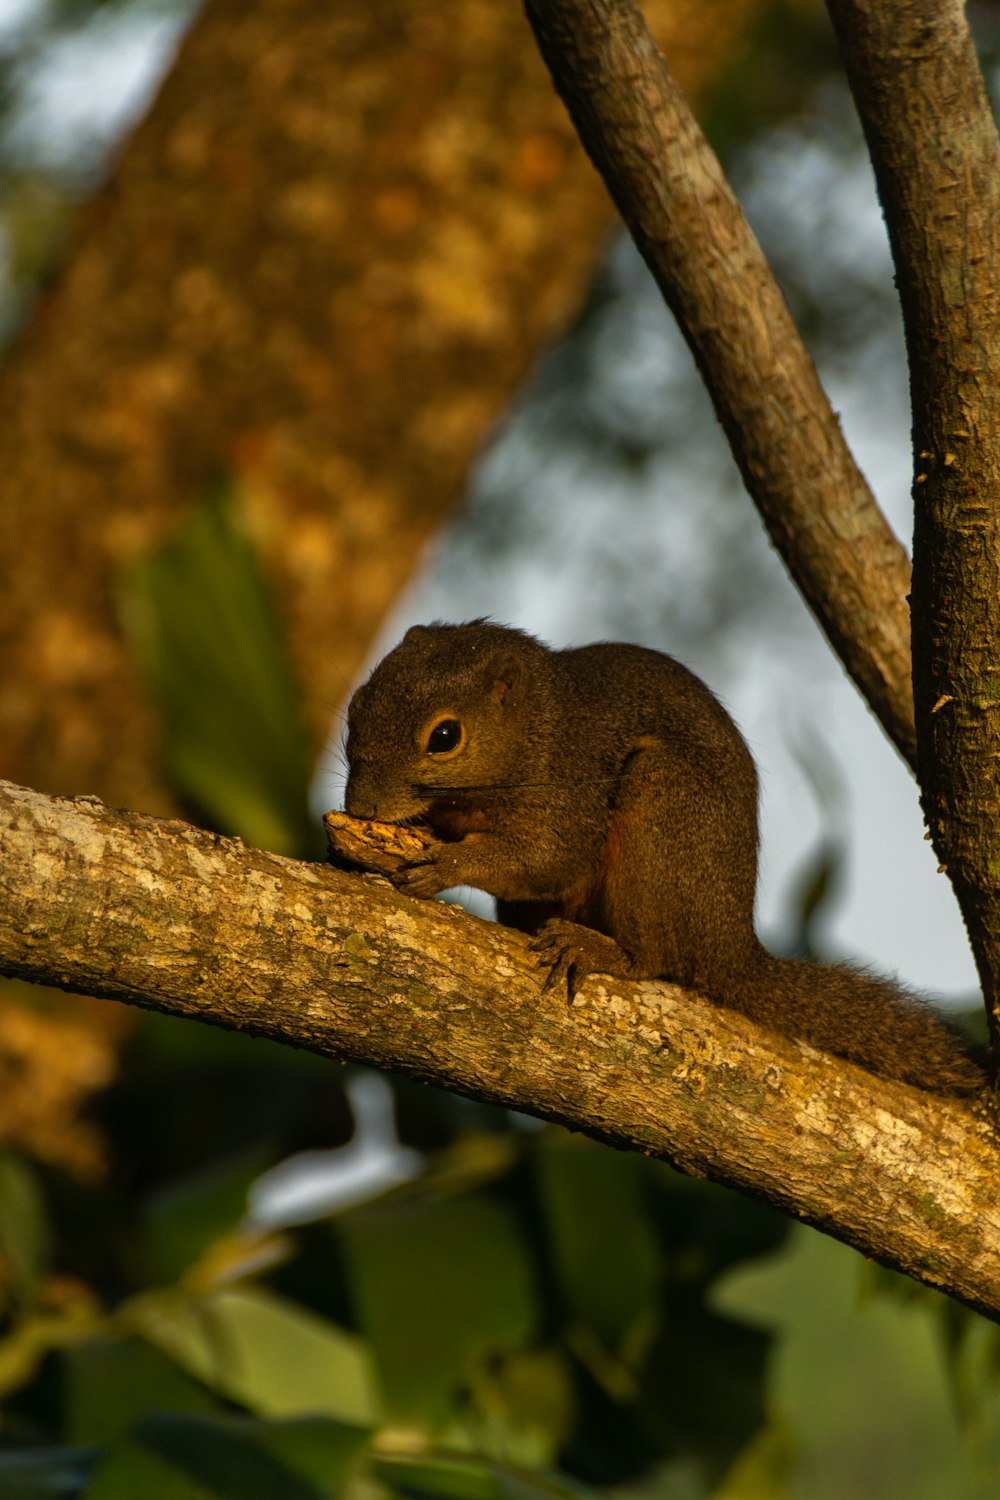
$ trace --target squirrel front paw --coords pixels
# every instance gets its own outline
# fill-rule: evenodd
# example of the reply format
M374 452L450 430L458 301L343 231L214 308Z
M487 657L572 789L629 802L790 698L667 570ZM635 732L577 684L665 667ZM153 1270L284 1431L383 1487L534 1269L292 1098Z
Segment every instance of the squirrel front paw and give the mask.
M443 843L432 843L391 873L389 877L398 890L418 898L429 898L464 882L456 867L454 846Z
M529 950L538 956L538 968L549 968L543 986L543 994L558 988L564 988L570 1003L589 974L626 975L631 974L631 965L627 955L615 940L591 929L561 918L553 918L546 921L529 945Z

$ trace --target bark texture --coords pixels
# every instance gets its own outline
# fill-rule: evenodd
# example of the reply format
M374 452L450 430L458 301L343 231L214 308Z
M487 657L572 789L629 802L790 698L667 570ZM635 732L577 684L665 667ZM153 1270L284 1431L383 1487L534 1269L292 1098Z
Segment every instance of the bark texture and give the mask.
M94 791L130 807L170 808L156 761L157 725L130 672L119 636L113 593L118 566L157 542L220 475L237 477L285 613L317 749L382 617L463 486L470 460L548 338L573 314L589 281L611 218L610 207L555 97L519 8L498 0L208 0L147 118L127 144L109 184L80 220L69 259L0 377L0 467L5 483L0 518L1 773L55 791ZM758 0L650 0L650 20L686 61L686 82L697 91L740 32Z
M925 814L934 846L956 889L983 981L996 1057L1000 1058L1000 747L1000 315L1000 142L961 0L828 0L871 153L893 250L909 358L915 463L912 628L920 778Z
M557 995L543 996L522 936L440 905L401 898L381 880L290 861L178 823L111 813L95 800L61 801L0 782L0 971L273 1037L335 1057L388 1069L560 1122L752 1193L989 1315L1000 1316L1000 1146L990 1122L973 1107L875 1078L668 985L591 980L571 1008Z
M900 752L913 765L915 751L906 596L909 588L909 563L856 465L781 294L745 218L634 0L525 0L528 15L556 84L579 132L691 347L748 488L791 574L841 659Z

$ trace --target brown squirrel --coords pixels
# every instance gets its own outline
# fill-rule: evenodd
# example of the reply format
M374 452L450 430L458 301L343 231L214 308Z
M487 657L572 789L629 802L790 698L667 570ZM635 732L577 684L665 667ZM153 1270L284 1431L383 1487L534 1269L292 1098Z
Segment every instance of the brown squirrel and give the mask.
M888 1076L940 1093L971 1093L987 1080L972 1047L942 1016L894 984L852 967L778 958L760 944L753 923L758 851L757 776L752 756L735 724L707 686L675 659L650 649L614 642L556 651L521 631L480 621L413 627L355 692L348 711L346 811L353 817L426 824L438 839L391 877L402 890L422 898L465 884L496 896L499 921L535 934L534 948L571 995L589 973L672 980L770 1027Z

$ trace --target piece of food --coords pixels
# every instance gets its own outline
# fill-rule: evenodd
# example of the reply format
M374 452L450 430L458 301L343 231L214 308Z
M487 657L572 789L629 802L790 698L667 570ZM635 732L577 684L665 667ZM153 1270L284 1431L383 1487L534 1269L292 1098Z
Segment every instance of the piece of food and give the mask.
M378 873L389 874L420 854L436 840L430 830L417 826L395 824L355 818L341 811L331 811L324 815L323 820L331 850L340 859Z

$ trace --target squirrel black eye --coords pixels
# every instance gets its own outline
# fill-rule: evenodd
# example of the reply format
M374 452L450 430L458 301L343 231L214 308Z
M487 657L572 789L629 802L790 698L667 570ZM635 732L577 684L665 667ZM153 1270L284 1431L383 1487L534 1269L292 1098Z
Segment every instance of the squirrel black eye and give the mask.
M463 733L461 724L458 720L449 718L439 721L430 731L427 743L427 753L434 755L444 754L457 748L461 742Z

